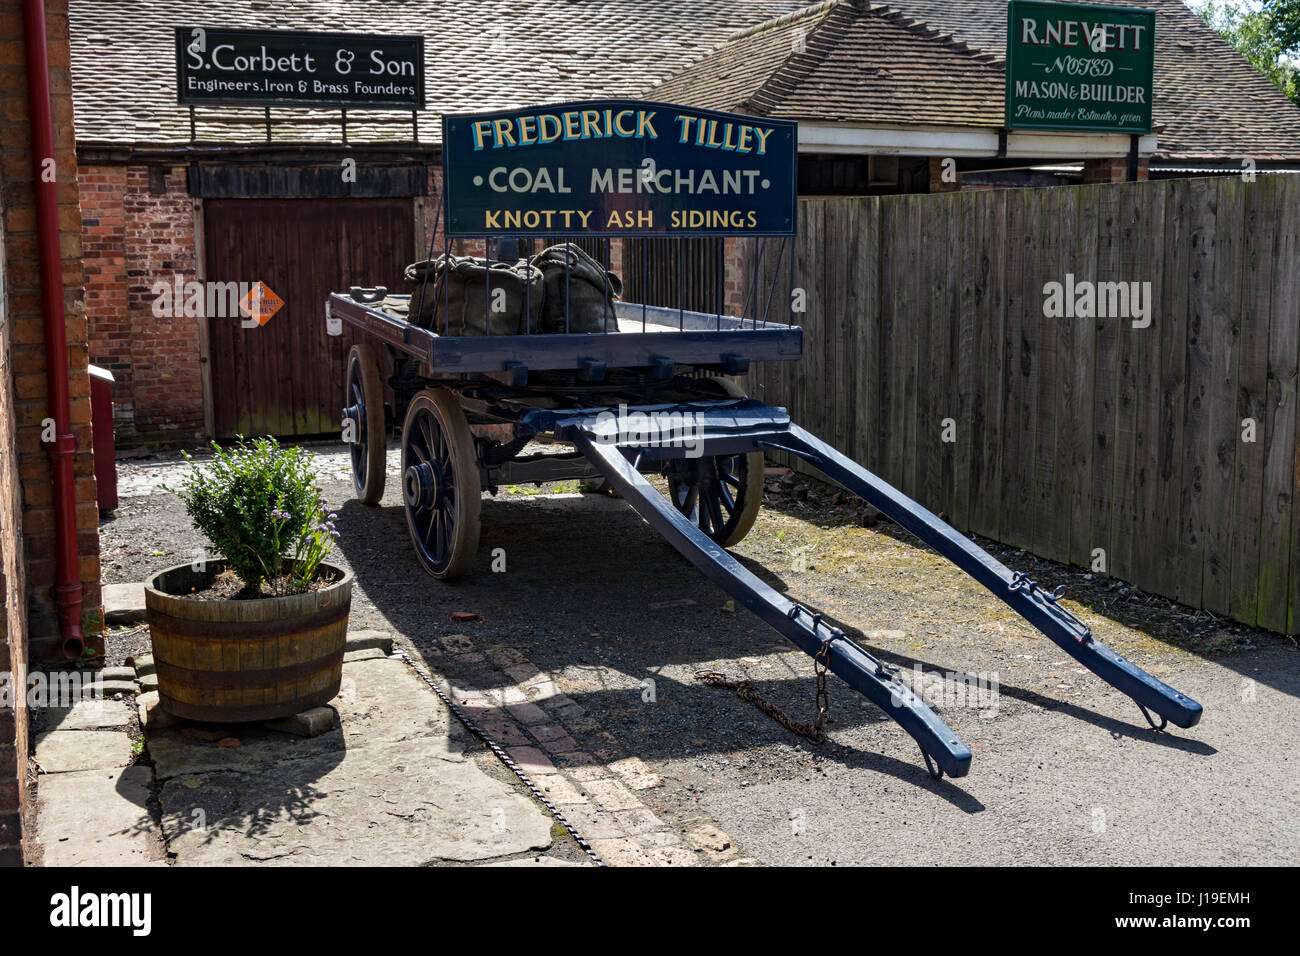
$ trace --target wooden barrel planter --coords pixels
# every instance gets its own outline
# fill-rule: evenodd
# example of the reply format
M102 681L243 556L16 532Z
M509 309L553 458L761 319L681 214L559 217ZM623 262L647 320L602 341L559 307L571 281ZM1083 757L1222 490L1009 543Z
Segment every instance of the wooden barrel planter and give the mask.
M146 604L161 705L169 713L191 720L222 723L256 721L288 716L328 702L339 692L353 580L351 572L323 563L320 572L334 574L336 583L316 591L280 597L245 600L204 601L180 597L206 588L225 568L225 561L209 561L202 572L183 564L157 573L145 583Z

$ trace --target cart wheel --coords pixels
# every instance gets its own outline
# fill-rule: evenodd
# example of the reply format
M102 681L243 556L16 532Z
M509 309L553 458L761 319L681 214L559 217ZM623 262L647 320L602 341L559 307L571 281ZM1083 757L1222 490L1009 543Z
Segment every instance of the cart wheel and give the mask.
M669 462L666 474L671 499L678 509L719 545L729 548L739 543L753 527L761 506L764 487L764 458L761 451L734 455L681 459ZM746 398L740 386L728 379L719 378L714 380L728 397Z
M383 401L383 390L377 358L373 347L367 344L355 344L349 352L346 377L344 421L351 424L355 441L350 444L353 483L358 499L365 504L377 504L382 497L385 483L387 429Z
M408 528L419 560L427 572L440 579L452 579L465 573L477 550L480 531L481 486L473 440L464 414L451 390L427 388L415 397L408 408L402 432L402 485Z

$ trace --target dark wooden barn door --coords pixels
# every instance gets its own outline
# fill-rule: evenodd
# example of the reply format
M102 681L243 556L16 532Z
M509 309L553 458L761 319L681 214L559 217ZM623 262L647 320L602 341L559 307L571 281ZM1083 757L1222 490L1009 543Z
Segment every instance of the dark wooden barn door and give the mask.
M402 270L414 257L414 225L411 199L247 200L209 200L204 203L206 277L209 281L264 282L285 304L263 327L244 328L238 318L208 318L214 424L218 437L272 435L287 437L338 433L345 359L352 343L363 340L347 325L338 337L326 334L323 305L328 294L355 285L385 285L393 292L405 292Z

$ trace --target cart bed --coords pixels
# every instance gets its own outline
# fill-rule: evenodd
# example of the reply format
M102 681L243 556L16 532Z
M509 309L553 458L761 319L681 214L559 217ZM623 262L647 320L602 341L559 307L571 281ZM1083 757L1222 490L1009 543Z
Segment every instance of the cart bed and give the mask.
M436 374L511 372L517 375L532 370L602 370L610 368L652 368L667 378L677 366L717 366L729 374L742 374L752 361L795 360L802 355L802 330L797 326L765 322L760 320L622 302L614 304L619 328L618 333L441 336L343 293L332 293L326 303L327 320L340 320L366 331L393 347L426 361Z

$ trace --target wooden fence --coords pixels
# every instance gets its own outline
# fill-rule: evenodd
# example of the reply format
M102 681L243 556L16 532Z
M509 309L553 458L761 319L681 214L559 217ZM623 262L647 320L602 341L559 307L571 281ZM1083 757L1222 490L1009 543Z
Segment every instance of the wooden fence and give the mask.
M749 379L750 394L789 407L795 419L960 528L1083 568L1097 567L1144 590L1277 631L1300 632L1300 515L1292 517L1300 476L1296 407L1300 344L1300 176L1262 176L1252 184L1235 177L1129 184L801 201L794 284L807 295L804 361L756 367ZM1046 285L1083 282L1149 282L1150 324L1128 317L1049 317ZM758 248L761 286L779 268L782 294L789 260L776 264L779 242Z

